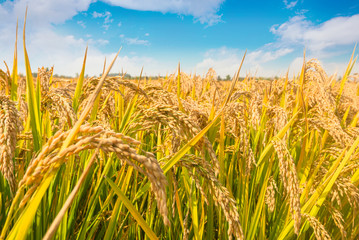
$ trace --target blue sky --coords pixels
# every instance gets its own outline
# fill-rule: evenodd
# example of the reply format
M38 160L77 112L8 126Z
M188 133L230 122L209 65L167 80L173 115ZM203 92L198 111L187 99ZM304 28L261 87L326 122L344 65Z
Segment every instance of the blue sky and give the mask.
M143 65L145 75L171 74L175 71L179 60L183 70L189 73L204 74L212 66L220 76L232 75L238 67L245 50L248 50L241 75L249 74L270 77L284 75L289 68L291 74L297 73L301 65L304 47L308 58L317 57L330 75L337 71L339 76L344 72L354 47L355 43L359 41L359 1L347 0L337 1L281 0L271 1L259 0L255 1L213 0L95 0L0 0L0 61L5 60L11 67L14 47L16 19L19 18L19 33L21 38L25 8L28 6L28 20L26 30L26 43L33 71L42 66L54 66L55 73L74 76L80 71L85 48L89 46L86 74L97 75L102 72L104 58L111 59L122 45L122 50L112 72L125 72L138 76ZM20 40L19 45L19 70L24 71L23 63L22 45ZM359 72L358 64L352 71Z

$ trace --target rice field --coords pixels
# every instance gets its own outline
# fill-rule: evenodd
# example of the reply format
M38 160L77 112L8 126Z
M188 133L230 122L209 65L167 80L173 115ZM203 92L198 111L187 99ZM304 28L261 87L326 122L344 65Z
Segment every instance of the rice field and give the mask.
M169 76L155 80L144 77L131 81L121 76L107 77L113 62L104 68L102 77L85 78L86 54L79 79L62 79L53 77L53 69L39 68L37 78L33 77L23 38L27 76L19 77L17 67L17 51L15 47L13 68L0 70L0 219L1 239L250 239L359 239L359 233L359 124L359 75L350 72L356 60L352 56L341 79L328 75L316 59L304 60L301 72L296 76L267 81L248 76L239 82L240 68L231 81L218 81L214 70L210 69L204 77L188 75L180 70Z

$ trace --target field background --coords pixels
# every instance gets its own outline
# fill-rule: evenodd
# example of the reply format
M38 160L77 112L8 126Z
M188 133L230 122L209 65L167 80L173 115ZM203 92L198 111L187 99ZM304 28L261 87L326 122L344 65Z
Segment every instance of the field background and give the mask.
M215 71L211 68L204 77L187 75L178 67L177 73L155 80L144 77L134 80L128 80L120 75L107 77L113 63L104 66L102 77L85 78L86 54L80 78L70 80L52 77L52 69L38 68L37 76L33 78L24 38L26 77L19 76L17 69L17 53L15 48L13 68L0 71L0 161L1 165L0 188L0 220L1 238L10 239L231 239L357 239L359 235L358 219L359 189L359 126L359 90L358 75L350 72L355 62L354 53L341 79L327 75L316 59L304 60L301 72L296 76L270 80L261 80L249 75L239 81L239 69L231 81L218 81Z

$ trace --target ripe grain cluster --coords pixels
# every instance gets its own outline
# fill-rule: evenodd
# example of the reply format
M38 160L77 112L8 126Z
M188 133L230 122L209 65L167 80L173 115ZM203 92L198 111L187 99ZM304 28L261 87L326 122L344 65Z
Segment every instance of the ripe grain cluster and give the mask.
M356 74L350 75L354 62L352 58L341 80L326 74L317 60L313 59L303 63L302 71L297 77L263 80L248 76L240 80L237 72L232 81L219 81L214 70L210 69L206 76L188 75L180 71L169 76L153 79L144 77L133 80L126 79L122 76L106 77L111 65L101 78L84 78L85 67L78 79L53 78L52 69L39 68L37 78L33 78L25 47L26 77L18 76L16 50L13 72L0 70L0 219L1 239L175 239L312 239L359 239L359 217L357 213L359 205L359 85Z

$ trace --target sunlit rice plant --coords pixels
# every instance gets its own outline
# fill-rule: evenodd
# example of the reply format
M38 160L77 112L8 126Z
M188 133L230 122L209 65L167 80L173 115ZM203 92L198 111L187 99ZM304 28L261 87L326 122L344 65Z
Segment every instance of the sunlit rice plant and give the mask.
M298 76L269 80L263 80L248 76L240 80L239 74L245 55L232 81L218 81L214 70L210 69L205 77L184 74L180 69L166 78L150 79L141 76L135 80L130 80L121 75L107 77L117 55L100 77L85 78L86 50L81 73L78 79L60 79L53 76L53 69L39 68L37 78L33 77L26 48L24 27L23 39L26 77L18 76L16 40L12 72L8 69L0 71L0 219L1 239L271 239L359 239L359 218L357 213L359 205L359 84L357 74L350 74L357 58L353 54L341 79L327 75L317 59L305 60Z

